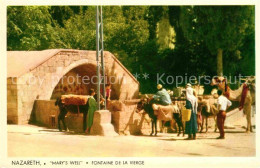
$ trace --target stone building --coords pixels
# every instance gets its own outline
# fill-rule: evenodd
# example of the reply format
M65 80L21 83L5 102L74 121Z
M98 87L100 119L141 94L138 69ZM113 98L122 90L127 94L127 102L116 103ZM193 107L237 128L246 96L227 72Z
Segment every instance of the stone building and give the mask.
M97 67L96 58L96 51L89 51L66 49L50 49L52 50L34 51L7 51L7 120L9 124L25 124L33 119L46 126L49 126L49 115L55 116L57 121L58 108L54 106L54 100L59 96L63 94L88 94L88 90L91 88L96 88L96 81L97 83L96 72ZM131 133L138 132L144 127L138 123L142 120L142 116L135 114L136 104L139 92L139 83L132 75L119 61L114 55L105 50L104 54L106 77L107 81L112 84L112 90L111 99L119 102L123 104L121 108L116 108L110 107L110 111L112 112L112 121L117 132L133 129ZM139 127L134 127L135 123Z

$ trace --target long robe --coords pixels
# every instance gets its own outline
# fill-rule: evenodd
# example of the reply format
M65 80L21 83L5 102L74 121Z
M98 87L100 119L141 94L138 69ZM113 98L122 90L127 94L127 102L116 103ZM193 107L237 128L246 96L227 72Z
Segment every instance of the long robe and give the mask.
M88 100L89 105L88 109L87 120L87 128L89 128L93 125L93 121L94 113L97 109L97 103L93 96L90 96Z
M190 101L186 100L186 107L187 109L191 109L192 110L191 113L191 117L189 121L186 121L185 132L187 134L193 134L197 133L197 119L196 114L193 109L195 108L192 108L192 105Z

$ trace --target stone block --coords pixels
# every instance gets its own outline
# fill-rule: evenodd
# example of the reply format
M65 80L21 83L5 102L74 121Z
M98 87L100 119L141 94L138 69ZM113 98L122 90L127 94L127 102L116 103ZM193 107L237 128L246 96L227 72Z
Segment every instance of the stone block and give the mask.
M28 122L27 116L25 115L19 115L18 118L18 122L17 120L18 123L16 124L22 125L23 124L27 124Z
M54 67L50 67L49 72L52 73L56 72L56 68Z
M68 55L65 53L60 55L59 56L59 60L63 60L68 59Z
M62 58L62 59L67 60L69 59L69 56L68 55L64 55Z
M65 61L64 65L67 66L71 64L71 61L69 60L65 60Z
M77 52L71 52L72 55L79 55L79 54L78 50Z
M37 100L34 102L34 106L35 118L36 122L41 124L42 125L49 127L51 126L49 120L49 116L51 115L55 115L55 123L57 124L58 109L55 105L54 102L56 101L52 100ZM30 106L32 105L30 104L29 104ZM29 112L30 114L30 111Z
M11 85L10 88L12 90L17 90L17 85Z
M100 111L96 111L94 115L96 116L94 118L95 122L102 123L111 123L111 113L107 110L98 110Z
M11 95L12 95L16 97L17 95L17 91L15 90L11 90Z
M17 103L14 99L14 101L11 101L7 102L7 108L10 109L17 109Z
M47 73L49 72L49 67L47 66L44 67L44 72Z
M117 113L112 113L112 122L119 122L120 118L118 111Z
M17 78L12 77L8 77L10 78L7 78L7 85L11 85L12 84L17 83Z
M8 106L7 111L8 116L17 116L17 106L11 107Z
M63 61L61 60L60 59L57 63L58 68L59 67L63 67L65 63L64 64L64 59Z
M17 116L12 115L8 115L7 118L7 124L18 124L18 116L16 115Z
M48 67L48 63L46 62L42 64L39 66Z
M51 62L51 64L54 64L52 65L53 67L56 61L56 56L55 58L56 54L55 56L50 58L48 61L49 62Z
M76 132L83 132L83 115L82 113L78 115L79 114L75 114L69 113L66 118L65 121L66 119L67 126L69 130L72 130Z
M44 72L44 67L43 66L39 66L39 70L43 72Z
M89 63L92 64L96 65L96 61L91 59L89 59Z
M112 100L109 104L109 106L107 108L112 111L124 111L122 110L126 107L124 107L124 103L121 101L116 100Z
M12 93L11 89L7 89L7 95L10 96L12 95Z
M80 54L80 58L83 59L88 59L88 56L84 54Z
M73 56L74 58L72 59L76 61L81 59L81 58L78 54Z
M111 123L111 113L107 110L99 110L94 113L93 125L92 126L90 132L91 135L95 135L110 136L114 136L118 135L115 131L114 127Z

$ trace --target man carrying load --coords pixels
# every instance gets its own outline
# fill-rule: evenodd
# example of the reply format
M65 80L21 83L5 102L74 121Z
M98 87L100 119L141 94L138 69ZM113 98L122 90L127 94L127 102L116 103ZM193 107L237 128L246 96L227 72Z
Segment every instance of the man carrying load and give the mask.
M168 105L172 104L171 99L169 94L166 90L166 89L163 88L161 84L158 84L157 86L158 92L153 96L153 100L154 99L156 104L160 104L165 106Z

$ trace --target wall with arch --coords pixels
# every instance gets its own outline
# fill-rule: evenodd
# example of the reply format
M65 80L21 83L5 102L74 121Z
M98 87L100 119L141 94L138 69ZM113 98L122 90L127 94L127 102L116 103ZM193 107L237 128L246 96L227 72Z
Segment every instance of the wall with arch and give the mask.
M66 83L61 87L60 82L63 77L67 75L75 76L79 73L81 76L87 75L91 77L95 77L97 64L96 59L96 51L72 50L60 49L58 52L34 68L20 76L10 77L7 78L7 117L8 123L21 124L28 123L30 119L35 105L35 100L48 100L53 99L60 94L65 94L69 93L78 94L88 94L88 88L92 87L96 88L95 79L88 85L80 85L76 84L75 87L70 86ZM117 59L114 55L105 50L104 55L106 75L109 79L112 86L112 99L125 100L129 100L137 98L139 93L139 83L133 76ZM79 87L79 91L72 90ZM68 90L64 90L65 86Z

